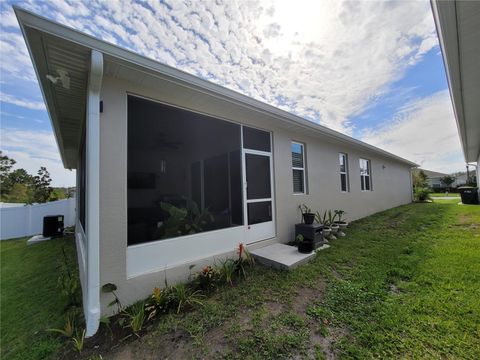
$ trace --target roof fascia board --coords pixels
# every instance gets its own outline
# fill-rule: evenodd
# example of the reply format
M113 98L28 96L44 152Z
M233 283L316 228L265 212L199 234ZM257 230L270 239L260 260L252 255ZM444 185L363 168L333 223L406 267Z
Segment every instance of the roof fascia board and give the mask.
M274 117L283 121L310 131L312 130L325 136L350 144L356 145L362 148L387 157L414 167L419 165L374 146L348 136L265 103L221 86L202 79L154 60L83 33L27 11L18 7L14 6L19 21L28 26L103 53L106 59L132 67L149 74L169 80L208 94Z

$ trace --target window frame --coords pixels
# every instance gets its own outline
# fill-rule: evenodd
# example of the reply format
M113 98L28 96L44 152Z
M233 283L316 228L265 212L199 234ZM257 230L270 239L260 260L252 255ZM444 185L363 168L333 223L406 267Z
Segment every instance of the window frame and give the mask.
M303 173L303 192L295 192L293 188L293 195L306 195L307 193L307 189L306 168L306 158L305 151L306 153L306 148L305 144L297 141L292 140L291 143L291 147L290 147L292 159L292 188L293 186L293 171L295 170L304 172ZM292 146L293 144L300 145L302 149L302 157L303 167L294 167L293 164L293 155Z
M350 192L349 171L348 153L340 152L339 155L339 164L340 184L340 189L342 193L346 193ZM341 157L343 156L344 161L345 171L341 171L341 166L340 157ZM346 188L344 191L342 188L342 180L341 182L342 175L345 175L345 182Z
M359 158L359 167L360 173L361 187L361 191L364 192L369 192L373 191L372 181L371 170L371 159ZM362 163L361 165L362 160L366 161L367 167L367 174L362 174ZM365 178L369 177L368 178L369 182L369 189L366 189L365 183L366 185Z

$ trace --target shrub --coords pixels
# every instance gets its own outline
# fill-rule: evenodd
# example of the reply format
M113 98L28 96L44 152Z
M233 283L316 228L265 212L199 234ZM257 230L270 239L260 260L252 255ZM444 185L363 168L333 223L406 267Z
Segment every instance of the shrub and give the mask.
M217 281L219 276L215 269L210 266L205 266L195 277L195 278L194 282L195 286L205 291L210 291L214 289L216 281Z
M237 269L237 264L235 260L231 259L228 259L224 261L217 268L220 275L220 278L229 284L233 286L233 278Z
M416 187L414 193L415 200L420 201L425 201L429 199L430 199L430 195L431 191L430 188L426 187Z
M146 318L145 313L145 304L143 301L135 304L131 306L124 310L124 314L127 321L125 327L131 328L132 332L139 338L139 333L142 329Z
M58 281L58 285L60 289L61 294L66 298L68 302L67 307L73 306L74 307L80 305L80 297L79 295L80 285L77 271L71 271L76 268L71 264L73 263L72 259L68 256L64 246L62 248L62 256L60 265Z
M240 243L238 249L238 258L235 262L236 266L236 271L239 275L243 275L246 279L247 274L246 271L246 267L251 266L253 266L255 262L254 258L242 243Z
M77 331L75 335L75 336L72 337L72 341L74 349L79 352L81 352L83 349L84 345L85 333L85 329L83 329L83 331L79 333Z
M75 328L75 315L72 313L70 313L66 315L65 324L63 329L55 329L57 328L48 329L47 331L51 332L55 332L60 334L68 338L72 338L74 334Z
M183 309L188 306L193 306L196 304L202 306L204 305L201 299L205 298L205 295L201 294L200 290L193 291L184 284L180 283L171 288L173 289L172 296L173 294L173 299L177 305L177 315Z
M115 284L111 283L107 283L102 286L102 292L106 293L110 293L114 296L114 300L111 301L108 305L108 307L115 305L117 306L117 309L119 313L122 311L122 305L116 293L117 287Z
M145 309L148 314L147 321L153 318L159 313L165 313L169 311L169 309L173 307L173 296L172 292L173 292L171 287L168 286L163 289L156 287L153 289L152 294L147 304Z

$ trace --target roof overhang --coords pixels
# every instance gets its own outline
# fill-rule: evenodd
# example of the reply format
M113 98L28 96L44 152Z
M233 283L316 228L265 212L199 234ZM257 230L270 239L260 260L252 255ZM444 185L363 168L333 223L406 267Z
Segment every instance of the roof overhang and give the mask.
M311 135L316 134L329 138L336 142L342 142L414 167L419 166L408 160L346 135L244 95L143 56L80 32L14 6L15 12L26 41L52 123L64 166L68 168L75 168L77 164L77 156L84 125L89 63L89 57L92 50L97 50L103 54L106 68L105 73L120 73L119 67L123 69L123 73L130 72L130 81L135 81L136 73L141 73L146 76L175 83L229 103L267 116L289 128L307 132ZM47 79L47 75L56 75L59 69L67 71L71 79L71 88L68 92L60 84L53 84Z
M445 66L452 102L466 163L477 162L480 154L480 1L446 1L432 0L431 5Z

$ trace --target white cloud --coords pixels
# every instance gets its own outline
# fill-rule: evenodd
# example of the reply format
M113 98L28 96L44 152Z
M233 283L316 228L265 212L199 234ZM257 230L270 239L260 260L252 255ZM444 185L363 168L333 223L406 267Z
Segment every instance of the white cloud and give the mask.
M12 9L8 8L3 11L0 12L0 20L3 27L18 27L18 23L14 13Z
M250 1L164 1L149 0L140 3L127 0L109 1L93 0L88 2L70 1L43 2L31 0L21 5L35 12L62 23L220 84L350 135L354 127L362 129L362 117L354 117L366 110L375 99L384 99L392 83L401 78L407 68L419 62L425 54L438 44L429 3L408 1L381 2L377 1L318 1L298 0L294 2L266 0ZM365 138L391 151L441 170L448 166L457 167L459 147L450 102L446 95L438 95L410 104L414 108L402 109L393 123L381 129L365 133ZM18 30L11 30L12 16L8 15L8 26L2 27L1 46L9 55L1 66L2 72L13 78L35 79L29 57ZM411 145L412 152L406 152L406 147L418 126L424 126L425 137ZM41 107L40 102L7 97L24 106ZM440 153L435 145L440 140L448 144ZM442 118L442 122L433 121L436 115Z
M140 3L123 0L106 2L97 0L84 3L76 1L28 2L25 6L62 23L90 33L191 73L201 76L274 105L350 134L353 125L349 120L367 107L373 97L388 91L389 84L401 77L407 67L417 63L425 53L437 44L434 26L428 2L354 2L297 0L295 4L268 0L232 2L205 1L195 2L167 1L163 3L153 0Z
M407 104L384 125L378 128L365 130L362 136L362 140L415 162L424 168L448 173L465 169L465 165L460 147L460 143L448 90L443 90L425 98L416 100Z
M22 107L23 107L34 110L44 110L46 109L45 105L43 101L33 101L31 100L18 98L12 95L1 92L0 93L0 101L6 103L8 103Z
M23 130L12 128L2 128L1 135L1 148L4 153L17 161L16 168L23 168L30 174L35 175L41 166L45 166L51 175L53 186L73 186L75 183L75 172L64 169L62 165L53 134L49 131L37 131Z
M0 73L3 81L15 82L15 79L19 79L33 81L36 79L32 65L25 42L19 31L17 21L12 19L12 14L11 10L7 13L2 11L1 21L9 19L7 22L1 24L0 33L0 53L1 57L0 66ZM15 21L15 25L11 22Z

